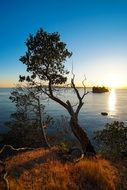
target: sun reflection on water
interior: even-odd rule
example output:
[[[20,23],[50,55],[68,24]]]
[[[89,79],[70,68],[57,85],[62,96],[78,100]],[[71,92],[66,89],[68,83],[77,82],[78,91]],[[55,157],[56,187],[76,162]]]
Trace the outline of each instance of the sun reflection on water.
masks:
[[[115,89],[111,89],[109,96],[108,102],[108,106],[110,114],[115,114],[116,110],[116,94]]]

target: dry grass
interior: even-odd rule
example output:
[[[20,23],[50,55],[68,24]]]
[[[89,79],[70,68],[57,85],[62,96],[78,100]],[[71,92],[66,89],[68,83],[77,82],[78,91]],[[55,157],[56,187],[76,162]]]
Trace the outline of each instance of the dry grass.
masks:
[[[125,160],[116,160],[115,162],[111,163],[117,168],[119,176],[119,190],[127,190],[127,159],[123,159]]]
[[[41,149],[37,149],[33,151],[29,151],[25,152],[13,157],[6,160],[6,168],[8,172],[8,179],[10,187],[10,190],[115,190],[115,186],[117,179],[116,170],[111,166],[109,162],[100,158],[94,159],[96,160],[91,160],[85,159],[77,163],[63,163],[58,159],[57,152],[57,148],[52,148],[51,150]]]
[[[115,169],[115,168],[112,167],[109,162],[103,159],[99,159],[99,158],[95,160],[83,160],[76,164],[73,169],[73,174],[75,179],[73,180],[79,185],[79,189],[81,190],[82,189],[94,190],[92,189],[101,190],[115,190],[116,188],[117,173]],[[80,184],[79,182],[80,180]]]

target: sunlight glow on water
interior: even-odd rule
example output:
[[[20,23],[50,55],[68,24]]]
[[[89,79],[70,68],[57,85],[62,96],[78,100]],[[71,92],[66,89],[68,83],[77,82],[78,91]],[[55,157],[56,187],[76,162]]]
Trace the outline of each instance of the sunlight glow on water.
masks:
[[[111,89],[111,91],[109,95],[108,104],[108,106],[110,114],[114,114],[112,115],[116,114],[116,94],[115,89]]]
[[[96,130],[102,129],[105,125],[106,123],[110,123],[114,121],[123,121],[127,126],[127,89],[113,89],[109,92],[107,93],[98,94],[90,92],[93,91],[89,88],[88,90],[90,93],[84,98],[84,104],[81,110],[79,115],[79,119],[81,127],[84,127],[85,129],[88,133],[90,135]],[[11,89],[4,89],[0,88],[0,133],[5,131],[7,130],[4,125],[5,122],[10,120],[10,114],[14,112],[15,112],[15,105],[9,99]],[[55,120],[60,119],[62,115],[69,116],[67,112],[63,107],[51,100],[47,102],[42,100],[42,103],[46,106],[45,110],[49,116],[50,115]],[[63,90],[59,91],[61,92],[60,98],[62,98],[65,103],[68,98],[74,106],[77,102],[77,100],[76,96],[72,90]],[[107,112],[108,116],[106,117],[102,116],[100,112]],[[83,89],[78,89],[81,94],[83,93]]]

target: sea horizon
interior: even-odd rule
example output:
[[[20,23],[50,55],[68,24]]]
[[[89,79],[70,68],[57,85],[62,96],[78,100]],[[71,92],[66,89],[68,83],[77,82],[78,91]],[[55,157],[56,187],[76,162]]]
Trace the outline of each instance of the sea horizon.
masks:
[[[85,96],[84,100],[84,104],[79,115],[79,121],[81,125],[84,129],[88,131],[89,135],[93,134],[94,131],[104,128],[104,127],[106,123],[110,123],[114,121],[121,121],[125,123],[127,123],[127,110],[125,102],[126,102],[126,97],[127,89],[116,89],[105,93],[99,94],[95,94],[90,91],[87,96]],[[15,110],[15,105],[9,99],[10,93],[12,88],[0,88],[0,113],[1,111],[0,118],[0,132],[3,131],[4,127],[4,123],[10,119],[10,114],[14,112]],[[61,106],[55,102],[51,100],[47,101],[49,102],[45,101],[41,102],[45,105],[45,109],[48,115],[50,115],[56,120],[60,120],[61,116],[62,115],[63,115],[69,118],[69,116],[65,109]],[[61,97],[64,102],[68,99],[70,100],[72,104],[75,104],[77,100],[74,91],[70,89],[66,91],[66,93],[61,92],[60,99]],[[108,116],[102,116],[100,112],[104,112],[108,113]],[[79,92],[82,93],[82,89],[79,89]]]

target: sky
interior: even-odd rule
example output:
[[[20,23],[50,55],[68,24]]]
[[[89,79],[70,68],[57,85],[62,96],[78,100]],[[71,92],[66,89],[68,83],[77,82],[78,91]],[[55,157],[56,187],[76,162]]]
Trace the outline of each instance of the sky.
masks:
[[[70,71],[73,63],[74,70],[76,77],[76,83],[80,86],[85,74],[87,79],[86,84],[87,86],[100,85],[104,85],[112,87],[127,87],[127,35],[127,0],[52,0],[0,0],[0,87],[11,87],[18,83],[18,76],[26,74],[26,67],[18,60],[24,54],[26,49],[24,41],[25,42],[30,33],[35,34],[38,29],[42,28],[48,32],[59,32],[61,36],[61,40],[65,42],[69,50],[73,52],[73,56],[67,61],[66,66]]]

